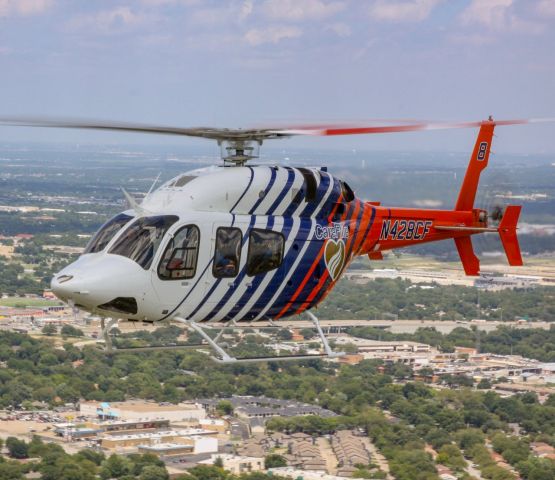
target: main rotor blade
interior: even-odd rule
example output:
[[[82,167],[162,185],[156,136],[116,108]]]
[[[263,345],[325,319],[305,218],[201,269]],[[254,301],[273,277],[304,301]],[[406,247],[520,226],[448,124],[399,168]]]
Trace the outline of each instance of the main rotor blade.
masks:
[[[183,128],[179,127],[152,125],[128,122],[62,118],[32,117],[0,117],[0,125],[14,126],[82,129],[112,131],[119,131],[198,137],[217,140],[257,140],[261,139],[285,137],[290,135],[271,131],[267,129],[235,129],[204,127]]]
[[[436,122],[410,121],[404,122],[400,121],[391,124],[363,125],[356,124],[350,125],[331,125],[309,126],[299,126],[288,129],[289,128],[276,129],[272,131],[292,135],[334,136],[339,135],[376,134],[400,132],[408,132],[432,130],[451,129],[472,128],[479,127],[485,123],[491,122],[498,126],[526,124],[533,123],[555,122],[555,118],[538,118],[536,119],[521,119],[499,120],[476,121],[466,122]]]
[[[329,136],[367,134],[378,134],[398,132],[408,132],[447,129],[474,128],[489,122],[499,126],[535,123],[554,122],[555,118],[517,119],[507,120],[492,120],[464,122],[431,122],[412,120],[368,121],[363,124],[349,124],[298,126],[293,127],[232,129],[223,128],[201,127],[183,128],[179,127],[151,125],[138,123],[110,121],[75,119],[60,119],[40,117],[0,117],[0,125],[59,128],[86,129],[110,131],[118,131],[198,137],[222,141],[242,142],[255,141],[262,142],[263,140],[281,138],[298,135]]]

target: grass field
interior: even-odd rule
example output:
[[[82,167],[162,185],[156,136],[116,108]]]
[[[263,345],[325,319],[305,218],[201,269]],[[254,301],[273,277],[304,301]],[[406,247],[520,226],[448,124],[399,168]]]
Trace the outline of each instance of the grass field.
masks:
[[[0,306],[13,307],[19,308],[30,307],[40,307],[60,305],[63,304],[57,300],[53,300],[38,298],[30,298],[10,297],[7,298],[0,298]]]

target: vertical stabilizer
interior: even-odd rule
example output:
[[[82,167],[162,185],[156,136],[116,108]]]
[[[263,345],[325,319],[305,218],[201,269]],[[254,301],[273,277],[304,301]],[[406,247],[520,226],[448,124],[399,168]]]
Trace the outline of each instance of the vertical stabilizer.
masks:
[[[456,204],[455,210],[460,211],[468,211],[473,209],[475,199],[481,172],[487,167],[495,125],[490,116],[490,120],[483,122],[480,128],[477,140],[467,168],[467,169]]]
[[[514,266],[522,266],[523,264],[516,229],[522,206],[511,205],[506,207],[503,217],[499,225],[498,229],[502,244],[506,254],[509,265]]]
[[[466,275],[473,276],[478,276],[480,268],[480,262],[478,258],[475,254],[473,248],[472,242],[470,236],[465,236],[461,237],[458,237],[454,239],[464,270]]]

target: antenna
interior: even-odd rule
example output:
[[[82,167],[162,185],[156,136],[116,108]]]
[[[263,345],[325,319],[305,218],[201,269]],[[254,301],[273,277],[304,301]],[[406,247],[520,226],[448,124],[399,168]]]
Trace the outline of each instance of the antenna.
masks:
[[[162,172],[159,172],[157,176],[152,184],[145,197],[145,200],[150,195],[158,181],[160,177]]]

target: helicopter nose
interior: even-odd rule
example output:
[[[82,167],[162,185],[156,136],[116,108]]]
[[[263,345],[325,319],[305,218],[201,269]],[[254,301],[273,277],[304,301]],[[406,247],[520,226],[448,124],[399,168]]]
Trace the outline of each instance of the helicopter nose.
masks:
[[[71,300],[72,284],[65,284],[74,278],[73,275],[65,274],[61,273],[54,276],[51,281],[51,289],[54,294],[61,300],[65,302],[69,302]]]
[[[88,311],[105,310],[132,316],[139,313],[139,301],[143,296],[149,284],[149,272],[144,270],[136,263],[126,258],[116,255],[101,254],[98,258],[80,259],[55,275],[51,282],[52,292],[61,300]]]

